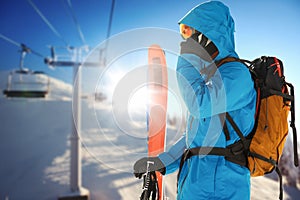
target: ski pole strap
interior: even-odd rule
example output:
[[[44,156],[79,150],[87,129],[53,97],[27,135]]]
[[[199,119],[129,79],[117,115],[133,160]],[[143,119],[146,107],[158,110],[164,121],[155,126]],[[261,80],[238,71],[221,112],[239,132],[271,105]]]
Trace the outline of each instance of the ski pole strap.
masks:
[[[149,172],[148,171],[146,175],[144,175],[143,191],[140,197],[140,200],[148,200],[150,199],[154,200],[159,199],[159,190],[156,173],[153,171]],[[150,197],[151,195],[151,198]]]
[[[147,175],[144,175],[143,180],[144,180],[143,185],[143,189],[142,193],[140,197],[140,200],[147,200],[148,198],[149,191],[148,190],[150,179],[149,180],[150,174],[150,172],[148,172]]]
[[[144,175],[143,180],[144,178],[143,187],[143,191],[140,197],[140,200],[148,200],[150,199],[150,195],[152,200],[156,200],[156,196],[157,194],[159,200],[159,190],[156,173],[155,171],[150,171],[150,165],[154,165],[154,162],[152,161],[147,161],[147,168],[146,175]]]

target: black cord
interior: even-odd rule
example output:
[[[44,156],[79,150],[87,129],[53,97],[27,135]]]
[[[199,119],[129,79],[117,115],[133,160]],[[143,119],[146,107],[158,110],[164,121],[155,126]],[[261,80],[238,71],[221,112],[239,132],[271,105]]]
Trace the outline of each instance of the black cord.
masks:
[[[27,0],[28,2],[41,18],[51,30],[52,32],[64,42],[66,46],[69,46],[65,39],[61,36],[61,35],[54,27],[49,21],[38,8],[32,1],[33,0]]]
[[[112,24],[113,18],[114,9],[115,5],[115,0],[112,0],[111,8],[110,13],[108,26],[106,38],[107,39],[110,37]]]
[[[27,53],[31,53],[30,52],[36,55],[37,56],[44,58],[46,57],[36,51],[34,51],[34,50],[30,48],[26,45],[22,43],[19,43],[7,37],[2,34],[0,34],[0,38],[1,38],[9,43],[10,43],[21,48],[23,50],[21,51],[26,51]]]
[[[77,19],[73,8],[71,2],[71,0],[67,0],[68,7],[70,12],[70,14],[74,23],[76,27],[82,43],[84,44],[82,45],[86,45],[86,43],[85,38],[79,23]]]

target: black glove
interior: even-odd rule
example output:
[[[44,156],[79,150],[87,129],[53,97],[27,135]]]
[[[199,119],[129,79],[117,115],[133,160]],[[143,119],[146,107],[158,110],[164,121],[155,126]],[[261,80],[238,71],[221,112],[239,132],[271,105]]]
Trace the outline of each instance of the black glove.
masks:
[[[217,48],[214,44],[214,43],[208,40],[208,38],[199,32],[197,32],[194,34],[184,42],[181,42],[181,54],[187,53],[190,54],[194,54],[198,56],[202,59],[208,62],[212,62],[212,61],[218,54],[219,53]],[[201,35],[201,40],[198,39],[199,35]]]
[[[140,179],[144,173],[145,174],[147,171],[147,162],[150,161],[154,163],[152,164],[150,164],[149,167],[149,171],[159,171],[163,176],[165,173],[166,169],[164,165],[161,160],[157,157],[144,157],[135,162],[134,167],[134,173],[135,177]]]

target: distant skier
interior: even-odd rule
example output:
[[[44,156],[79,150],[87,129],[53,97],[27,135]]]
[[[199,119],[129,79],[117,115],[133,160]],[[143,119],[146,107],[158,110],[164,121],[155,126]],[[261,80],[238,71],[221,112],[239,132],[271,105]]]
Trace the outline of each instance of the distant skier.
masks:
[[[185,200],[220,199],[233,200],[250,200],[250,172],[246,167],[229,161],[223,156],[212,155],[205,155],[205,151],[209,154],[209,149],[204,147],[219,147],[224,148],[240,139],[228,122],[223,126],[225,119],[223,113],[229,113],[245,136],[250,133],[254,125],[256,94],[250,74],[247,68],[238,62],[231,62],[223,64],[218,68],[218,73],[213,73],[211,77],[207,74],[207,67],[213,62],[217,62],[227,57],[239,58],[235,51],[234,36],[234,23],[227,6],[217,1],[210,1],[197,6],[190,11],[179,21],[181,33],[185,41],[181,43],[181,51],[177,65],[177,80],[181,93],[189,112],[187,119],[187,128],[181,139],[168,150],[157,157],[143,158],[137,161],[134,166],[135,176],[141,178],[146,171],[147,161],[154,162],[151,171],[159,171],[163,174],[169,174],[179,169],[178,188],[177,200]],[[199,151],[190,151],[194,147],[203,147]],[[243,152],[236,151],[235,153],[242,155]]]

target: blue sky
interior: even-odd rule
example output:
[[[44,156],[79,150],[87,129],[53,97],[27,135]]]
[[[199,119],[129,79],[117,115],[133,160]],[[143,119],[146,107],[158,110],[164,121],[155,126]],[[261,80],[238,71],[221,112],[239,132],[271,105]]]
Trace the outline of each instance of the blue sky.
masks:
[[[300,2],[296,0],[270,0],[236,1],[224,0],[223,2],[228,5],[235,20],[236,26],[236,49],[241,58],[253,59],[261,55],[275,55],[282,59],[285,65],[287,79],[300,87],[300,83],[297,79],[300,71],[297,65],[297,61],[300,51],[298,47],[300,43],[300,14],[298,11],[300,7]],[[190,9],[203,1],[163,0],[165,1],[153,0],[116,0],[111,32],[112,35],[135,28],[152,27],[161,27],[178,31],[177,21]],[[33,8],[27,0],[2,0],[0,4],[0,33],[9,38],[17,42],[25,44],[34,50],[45,56],[50,56],[49,45],[58,46],[65,46],[65,42],[54,34]],[[111,4],[111,0],[70,0],[71,4],[84,36],[87,45],[94,47],[103,41],[106,36],[110,8]],[[80,39],[79,35],[68,8],[67,0],[31,0],[39,9],[68,44],[72,46],[78,46],[83,45]],[[52,76],[71,82],[72,73],[71,69],[66,69],[60,68],[53,70],[49,69],[44,63],[42,58],[31,54],[26,57],[25,62],[25,66],[32,69],[43,70]],[[18,67],[19,59],[18,47],[7,42],[0,38],[1,59],[0,69],[9,70]]]
[[[275,0],[234,1],[224,0],[223,2],[229,6],[236,23],[236,45],[237,51],[241,57],[251,59],[264,54],[271,55],[276,55],[283,60],[286,65],[288,78],[297,81],[295,70],[299,72],[296,59],[300,52],[297,47],[300,42],[300,14],[298,11],[300,7],[299,1],[295,0],[289,0],[285,1]],[[135,28],[150,27],[162,27],[178,31],[177,21],[190,9],[203,1],[163,0],[165,1],[153,0],[134,0],[130,1],[124,0],[116,0],[115,9],[111,31],[112,35]],[[65,46],[64,42],[52,32],[32,7],[27,0],[2,0],[0,4],[0,26],[2,27],[0,33],[19,43],[23,43],[45,56],[50,56],[49,45],[58,46]],[[94,47],[105,39],[107,28],[111,1],[107,0],[103,1],[97,0],[70,0],[75,14],[83,32],[86,42],[89,46]],[[67,6],[67,0],[32,0],[61,36],[72,46],[78,46],[82,45],[80,38]],[[12,69],[18,67],[19,57],[18,48],[0,38],[1,60],[0,69]],[[34,69],[44,70],[51,75],[70,80],[71,74],[69,69],[63,69],[49,70],[43,62],[42,58],[32,55],[28,55],[25,61],[25,65]]]

